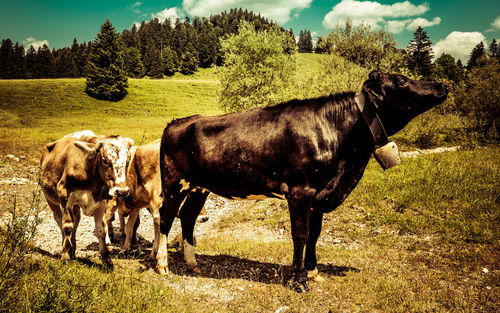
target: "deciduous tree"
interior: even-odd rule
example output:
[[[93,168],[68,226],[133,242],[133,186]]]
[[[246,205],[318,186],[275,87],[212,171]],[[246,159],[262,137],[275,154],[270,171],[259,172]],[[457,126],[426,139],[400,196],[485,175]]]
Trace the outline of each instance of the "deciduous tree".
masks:
[[[220,97],[220,105],[227,111],[236,111],[261,106],[272,105],[288,99],[293,85],[295,81],[296,65],[295,53],[290,54],[286,52],[288,45],[288,34],[284,33],[277,28],[273,28],[257,32],[251,23],[242,21],[239,26],[239,33],[221,41],[221,47],[224,57],[225,66],[220,70],[219,75],[221,83]]]

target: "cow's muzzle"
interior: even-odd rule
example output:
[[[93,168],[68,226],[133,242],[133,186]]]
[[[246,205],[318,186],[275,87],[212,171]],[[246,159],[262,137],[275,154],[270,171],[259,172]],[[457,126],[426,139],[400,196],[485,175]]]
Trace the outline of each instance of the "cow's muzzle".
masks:
[[[113,188],[109,190],[109,196],[114,197],[125,197],[129,195],[129,188],[127,187],[122,188],[120,187],[113,187]]]

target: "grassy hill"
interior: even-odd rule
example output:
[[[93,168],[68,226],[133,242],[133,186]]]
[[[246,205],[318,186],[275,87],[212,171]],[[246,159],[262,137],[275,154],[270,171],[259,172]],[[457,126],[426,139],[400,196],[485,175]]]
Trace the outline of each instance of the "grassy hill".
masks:
[[[129,95],[121,102],[109,102],[97,100],[84,94],[85,79],[51,79],[49,80],[0,80],[0,141],[1,151],[14,153],[18,149],[24,151],[57,139],[68,133],[78,130],[91,129],[97,133],[112,133],[131,137],[140,144],[160,137],[164,126],[173,118],[199,114],[213,115],[221,113],[216,103],[216,93],[218,82],[207,80],[181,80],[177,79],[155,80],[129,80]]]

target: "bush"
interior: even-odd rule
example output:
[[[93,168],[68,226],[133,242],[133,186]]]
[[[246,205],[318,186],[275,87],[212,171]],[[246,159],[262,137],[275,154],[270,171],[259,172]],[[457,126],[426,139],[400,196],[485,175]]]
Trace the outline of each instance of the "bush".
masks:
[[[457,110],[464,116],[470,118],[473,130],[478,134],[480,140],[498,142],[500,138],[500,65],[497,58],[488,58],[484,57],[478,61],[479,66],[474,68],[468,73],[465,85],[457,92]]]
[[[363,82],[368,78],[369,70],[366,69],[351,62],[336,54],[327,54],[321,60],[321,65],[319,73],[314,73],[302,78],[301,82],[296,95],[299,98],[309,98],[350,91],[356,92],[360,92]]]
[[[289,51],[288,47],[289,43],[288,33],[283,32],[277,28],[257,32],[252,24],[242,21],[239,27],[239,34],[231,36],[221,41],[221,50],[223,54],[225,66],[220,68],[219,75],[221,86],[219,97],[221,107],[227,111],[237,111],[262,106],[273,105],[288,99],[295,81],[296,66],[295,51]]]
[[[40,210],[41,192],[39,188],[33,192],[29,207],[23,211],[18,210],[17,198],[14,196],[11,207],[9,209],[10,215],[6,223],[0,225],[0,311],[11,306],[10,300],[16,297],[16,288],[11,288],[15,286],[19,287],[17,280],[28,270],[29,266],[26,261],[26,254],[33,250],[33,240],[41,220],[38,216]]]

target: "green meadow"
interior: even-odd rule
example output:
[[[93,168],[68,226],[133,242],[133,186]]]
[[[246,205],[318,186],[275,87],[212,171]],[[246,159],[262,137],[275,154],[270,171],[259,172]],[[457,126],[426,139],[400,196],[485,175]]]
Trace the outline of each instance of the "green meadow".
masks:
[[[53,256],[33,251],[14,264],[6,264],[6,257],[2,251],[0,269],[0,311],[31,312],[301,312],[498,312],[500,308],[500,205],[500,149],[494,146],[473,148],[403,159],[403,164],[384,172],[372,159],[359,185],[337,210],[326,215],[318,251],[318,267],[325,281],[321,283],[310,282],[311,292],[299,295],[286,286],[293,251],[287,207],[284,201],[273,200],[241,202],[240,210],[222,218],[210,234],[198,240],[196,251],[202,274],[198,275],[186,271],[180,252],[175,248],[170,249],[171,274],[165,278],[143,266],[142,253],[112,256],[115,267],[112,272],[101,269],[97,258],[75,260],[65,264]],[[0,171],[6,172],[11,163],[5,154],[26,155],[30,165],[37,164],[43,145],[73,131],[88,129],[100,134],[116,134],[132,137],[138,145],[159,138],[166,124],[174,118],[198,114],[214,115],[222,113],[217,104],[218,83],[215,69],[208,69],[191,76],[178,75],[164,80],[130,79],[127,98],[118,102],[104,102],[89,97],[84,93],[85,79],[0,80]],[[299,71],[316,71],[320,65],[317,55],[300,54]],[[404,141],[405,149],[413,150],[411,136],[420,130],[418,124],[412,124],[399,138]],[[428,127],[460,121],[440,118],[433,112],[425,118]],[[0,235],[0,249],[17,240],[2,228]],[[30,197],[29,192],[17,196]]]

